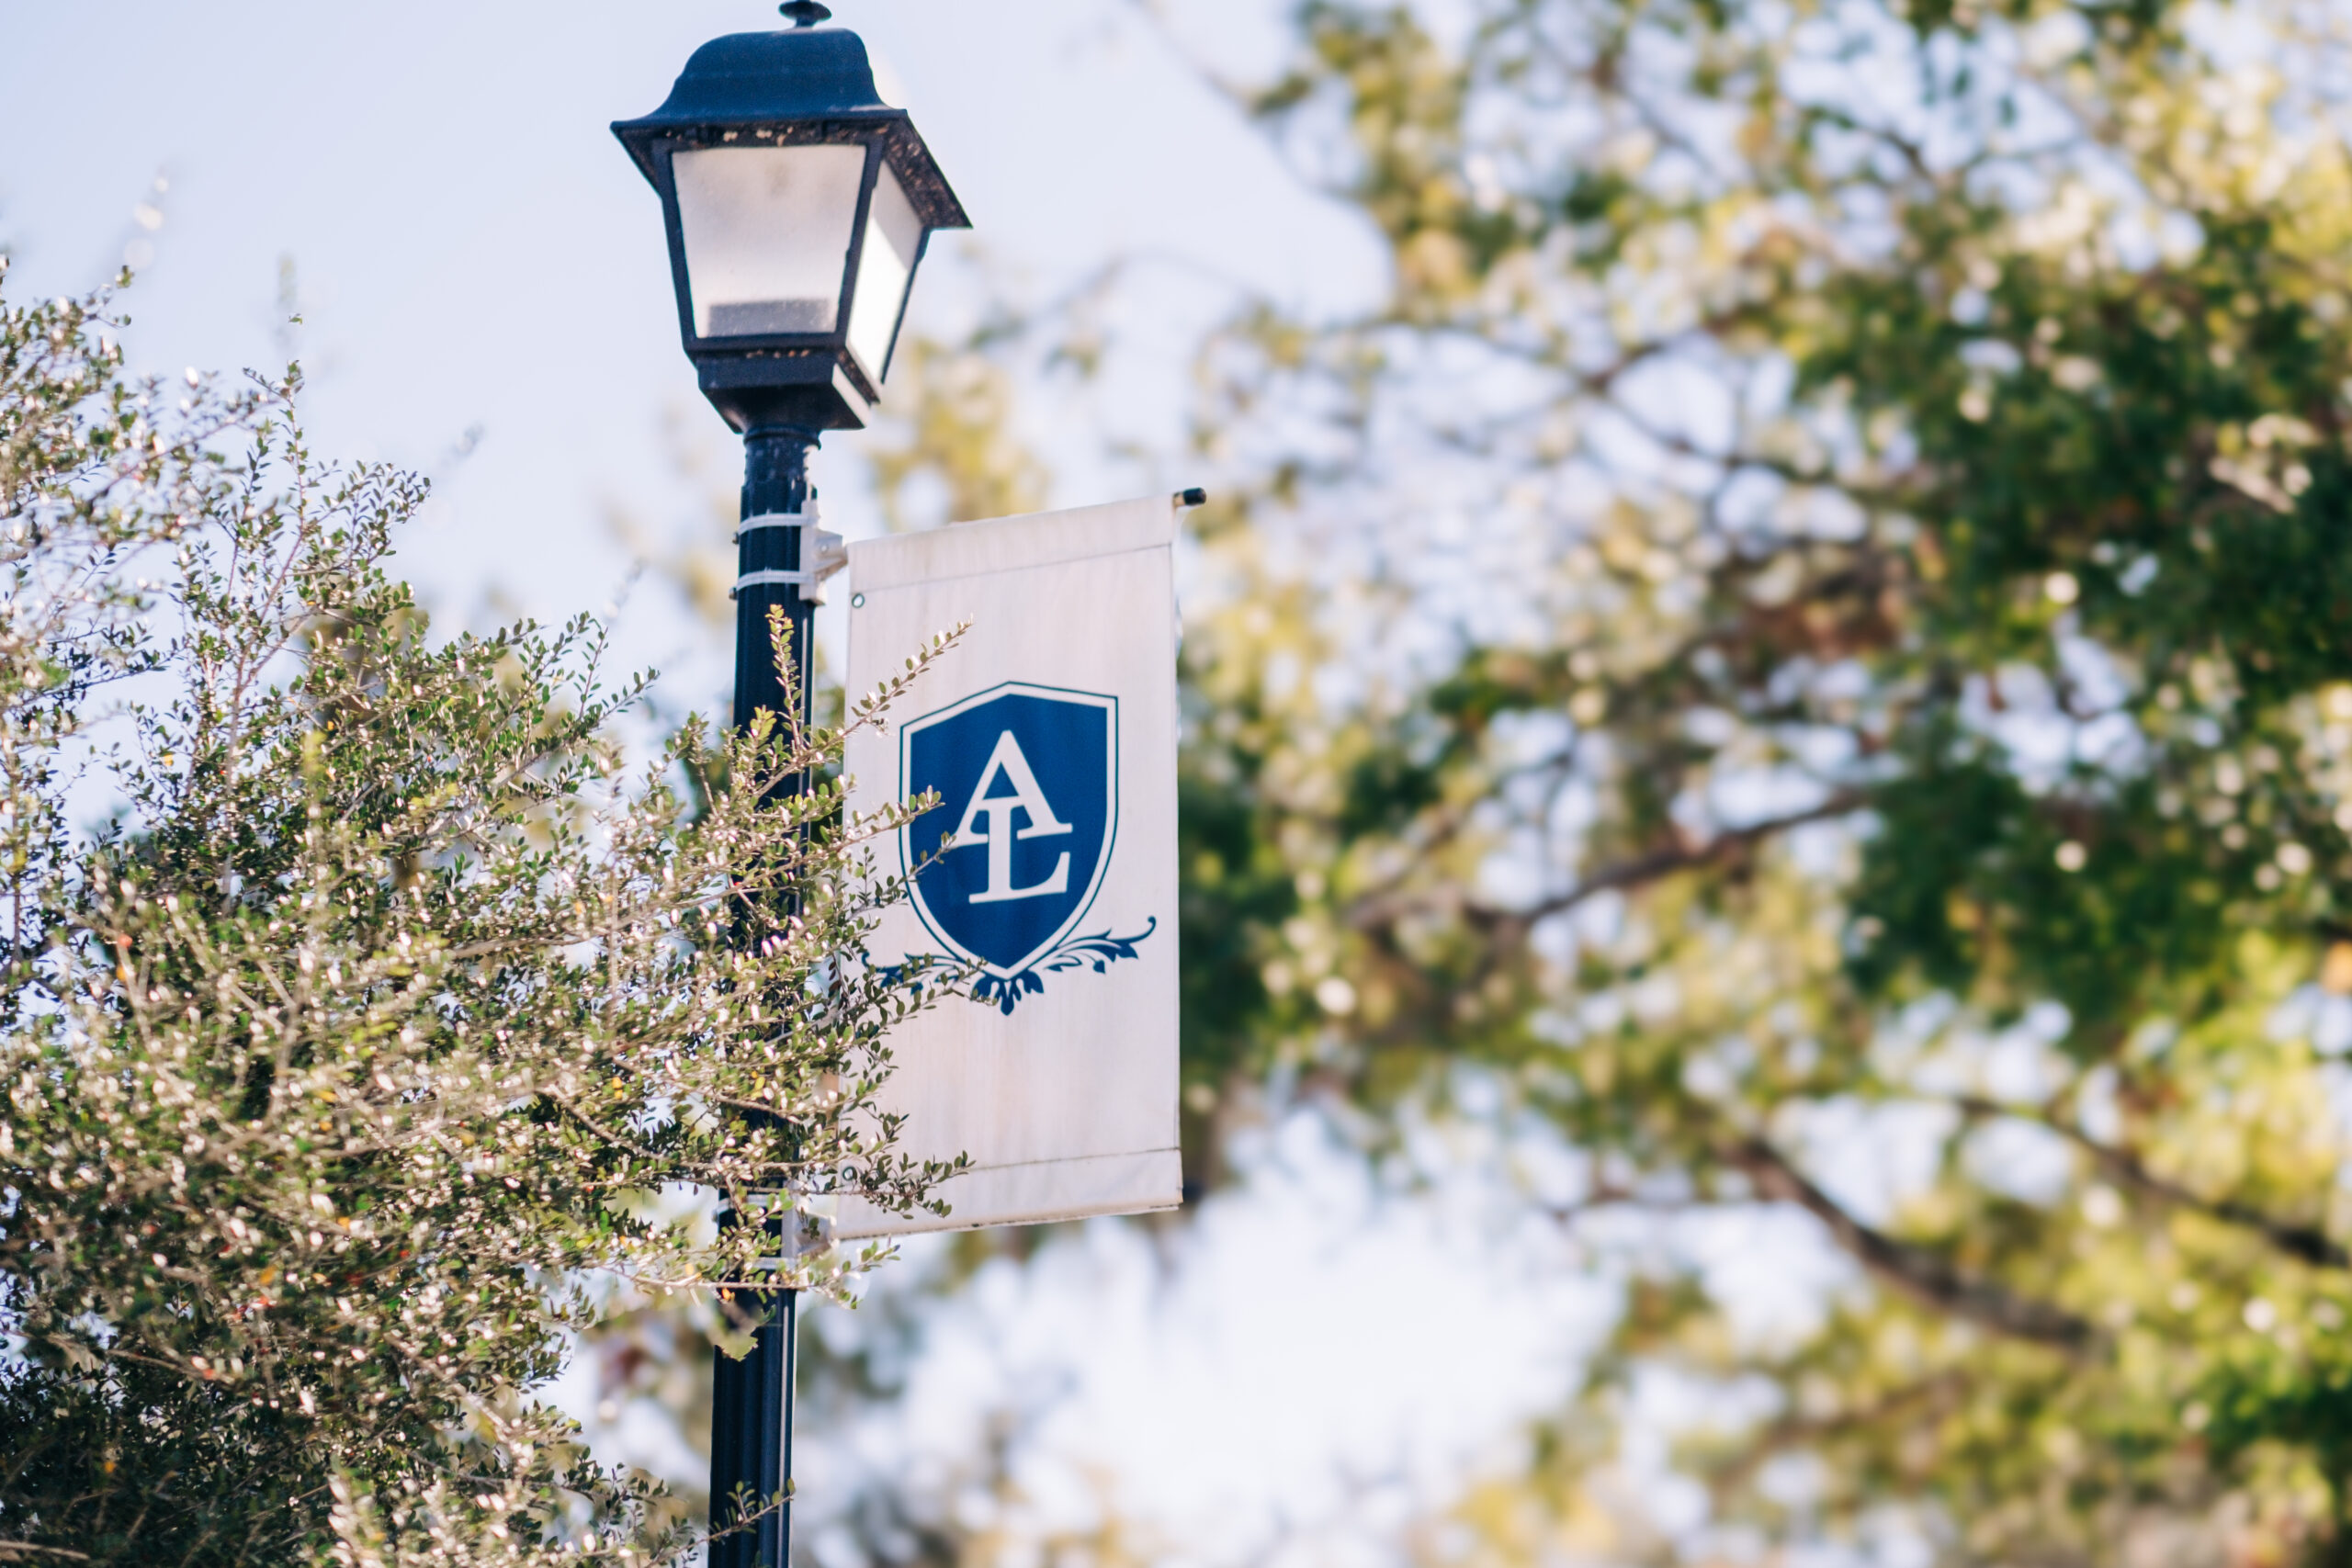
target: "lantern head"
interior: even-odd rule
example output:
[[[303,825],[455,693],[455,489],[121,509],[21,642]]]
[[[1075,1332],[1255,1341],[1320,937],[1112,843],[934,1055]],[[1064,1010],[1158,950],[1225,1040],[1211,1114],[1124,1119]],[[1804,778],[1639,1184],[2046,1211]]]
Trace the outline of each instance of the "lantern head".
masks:
[[[916,272],[933,230],[970,227],[963,209],[907,113],[881,102],[863,42],[850,31],[810,28],[825,8],[798,0],[784,8],[802,22],[795,30],[724,36],[696,50],[660,109],[612,129],[662,199],[683,339],[707,396],[737,431],[773,426],[821,430],[862,427],[881,395]]]

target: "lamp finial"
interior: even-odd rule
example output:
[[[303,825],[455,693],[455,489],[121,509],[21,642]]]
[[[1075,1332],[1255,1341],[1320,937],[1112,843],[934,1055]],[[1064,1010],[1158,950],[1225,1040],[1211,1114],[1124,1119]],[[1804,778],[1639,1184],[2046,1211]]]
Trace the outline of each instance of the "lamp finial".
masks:
[[[804,28],[812,27],[830,18],[831,15],[830,7],[814,0],[789,0],[778,7],[782,15],[792,20],[797,28]]]

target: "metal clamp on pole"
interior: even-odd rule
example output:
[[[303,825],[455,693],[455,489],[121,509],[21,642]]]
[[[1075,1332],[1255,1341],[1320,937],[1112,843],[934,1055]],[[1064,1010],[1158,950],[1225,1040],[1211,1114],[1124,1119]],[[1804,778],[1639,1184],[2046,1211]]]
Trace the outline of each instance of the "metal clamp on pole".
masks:
[[[816,527],[820,523],[820,512],[816,499],[812,497],[806,503],[804,510],[797,512],[764,513],[743,519],[731,536],[731,541],[740,543],[745,535],[760,530],[774,528]]]
[[[778,1244],[775,1255],[754,1258],[753,1269],[771,1275],[786,1268],[801,1258],[821,1253],[834,1244],[837,1199],[789,1193],[749,1193],[739,1218],[758,1224]],[[774,1280],[756,1278],[718,1281],[728,1288],[775,1289]]]
[[[849,559],[845,541],[841,536],[820,529],[811,529],[803,536],[803,559],[812,575],[813,592],[804,592],[803,596],[811,603],[824,604],[823,585],[827,580],[846,568]]]
[[[812,501],[808,512],[767,514],[746,519],[733,536],[739,542],[745,533],[764,528],[796,527],[804,529],[801,549],[802,570],[760,570],[741,575],[729,592],[732,601],[743,588],[770,584],[799,586],[801,598],[808,604],[825,604],[823,584],[848,564],[845,539],[816,525],[820,518]]]
[[[743,588],[772,584],[806,585],[811,582],[814,574],[808,571],[794,570],[762,570],[743,574],[729,590],[729,599],[736,599]]]

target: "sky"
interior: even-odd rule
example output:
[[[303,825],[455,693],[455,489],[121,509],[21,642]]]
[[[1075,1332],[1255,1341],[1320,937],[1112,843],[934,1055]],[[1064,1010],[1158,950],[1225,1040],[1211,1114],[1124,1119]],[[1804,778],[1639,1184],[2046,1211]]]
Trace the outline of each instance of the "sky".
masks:
[[[718,33],[783,25],[751,0],[677,0],[660,6],[423,1],[395,6],[255,0],[198,7],[146,0],[80,5],[0,0],[0,233],[16,294],[80,293],[129,259],[141,265],[126,341],[134,366],[155,370],[275,368],[298,351],[311,383],[305,415],[322,455],[391,461],[433,476],[436,495],[398,560],[443,622],[480,626],[515,610],[551,619],[622,602],[620,657],[674,675],[679,705],[709,704],[727,681],[725,643],[656,589],[621,593],[639,556],[725,540],[707,502],[734,481],[733,438],[699,397],[679,344],[657,200],[606,129],[657,106],[694,47]],[[1303,309],[1339,309],[1381,287],[1379,251],[1355,220],[1301,186],[1202,75],[1200,60],[1247,71],[1274,59],[1279,6],[1224,0],[1184,6],[1184,48],[1132,0],[1025,0],[1016,8],[948,0],[843,0],[838,19],[868,39],[888,96],[909,107],[977,224],[934,246],[915,290],[910,329],[952,336],[995,299],[1048,299],[1118,259],[1160,280],[1154,308],[1130,315],[1115,415],[1149,440],[1174,433],[1191,327],[1249,289]],[[1102,464],[1091,434],[1036,431],[1057,475],[1057,505],[1120,499],[1170,477]],[[856,538],[876,527],[851,434],[833,436],[815,464],[833,525]],[[838,606],[820,635],[839,646]]]

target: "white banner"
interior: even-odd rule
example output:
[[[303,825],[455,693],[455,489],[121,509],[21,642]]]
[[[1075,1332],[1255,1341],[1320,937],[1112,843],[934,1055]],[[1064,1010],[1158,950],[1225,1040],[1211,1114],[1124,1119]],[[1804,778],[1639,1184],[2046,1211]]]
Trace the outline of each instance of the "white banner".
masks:
[[[870,692],[934,634],[968,621],[970,629],[892,716],[886,730],[854,738],[846,760],[856,812],[935,790],[942,801],[883,852],[887,870],[921,866],[912,902],[888,914],[867,954],[878,965],[933,953],[980,971],[970,998],[951,997],[895,1031],[884,1109],[907,1114],[900,1151],[919,1158],[970,1155],[973,1169],[941,1190],[951,1214],[897,1216],[845,1201],[835,1231],[845,1238],[1166,1209],[1179,1204],[1175,622],[1171,554],[1177,509],[1164,498],[952,526],[850,546],[848,690]]]

